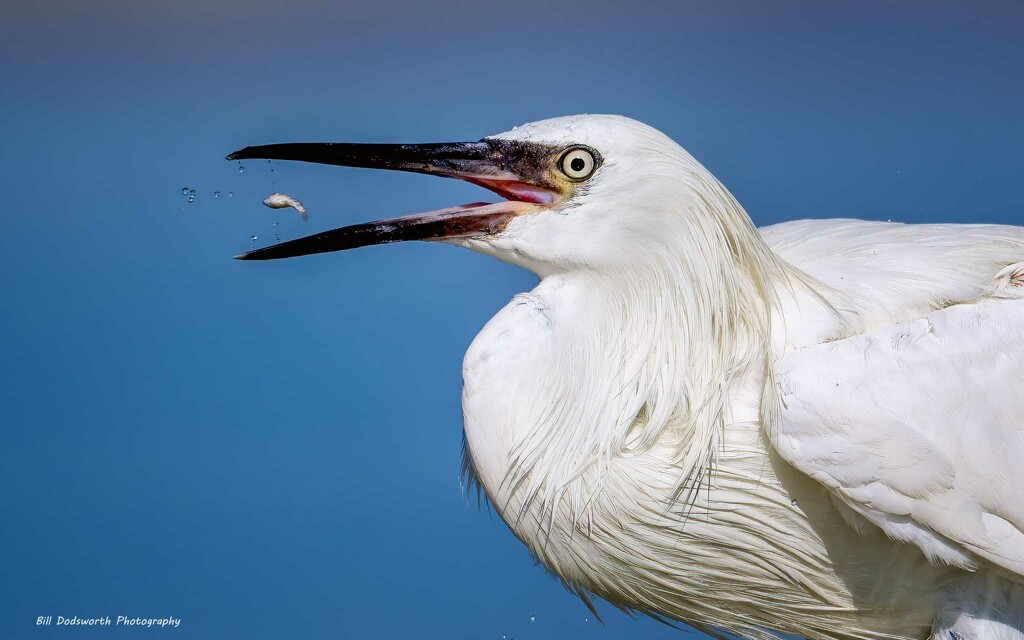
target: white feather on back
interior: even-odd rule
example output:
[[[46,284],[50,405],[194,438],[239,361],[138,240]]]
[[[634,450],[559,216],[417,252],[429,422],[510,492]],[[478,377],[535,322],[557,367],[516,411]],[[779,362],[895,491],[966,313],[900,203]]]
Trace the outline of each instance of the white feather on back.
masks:
[[[846,339],[797,350],[783,358],[778,371],[786,409],[772,440],[777,451],[790,463],[831,489],[842,501],[894,538],[914,543],[935,560],[971,569],[978,567],[977,555],[1024,577],[1024,366],[1024,301],[993,301],[948,307],[918,320],[901,323]]]

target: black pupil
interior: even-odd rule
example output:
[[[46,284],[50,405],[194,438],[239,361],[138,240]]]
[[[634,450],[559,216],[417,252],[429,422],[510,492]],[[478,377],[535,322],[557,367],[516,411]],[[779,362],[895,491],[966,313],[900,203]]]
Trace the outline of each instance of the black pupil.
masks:
[[[582,158],[576,157],[571,160],[570,165],[571,169],[575,172],[581,172],[584,168],[586,164]]]

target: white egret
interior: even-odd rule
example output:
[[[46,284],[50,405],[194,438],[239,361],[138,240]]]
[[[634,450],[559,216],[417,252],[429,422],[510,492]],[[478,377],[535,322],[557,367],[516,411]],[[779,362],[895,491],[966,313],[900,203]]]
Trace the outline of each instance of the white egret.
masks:
[[[531,270],[541,278],[535,290],[517,296],[477,335],[464,360],[465,467],[512,531],[545,566],[585,600],[594,594],[620,607],[753,638],[785,633],[816,639],[1010,640],[1024,638],[1024,289],[1024,229],[991,225],[910,225],[844,220],[794,221],[757,230],[736,200],[707,170],[664,134],[632,120],[614,116],[576,116],[533,123],[474,143],[415,145],[289,144],[247,148],[228,157],[284,159],[421,172],[467,180],[503,195],[509,202],[469,205],[345,228],[247,253],[241,259],[281,258],[403,240],[432,240],[463,246]]]

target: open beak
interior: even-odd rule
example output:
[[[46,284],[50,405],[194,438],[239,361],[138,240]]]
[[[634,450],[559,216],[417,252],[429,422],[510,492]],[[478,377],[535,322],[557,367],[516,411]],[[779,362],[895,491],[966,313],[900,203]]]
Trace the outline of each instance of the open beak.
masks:
[[[485,139],[478,142],[417,144],[300,143],[277,144],[249,147],[226,156],[228,160],[260,159],[293,160],[343,166],[385,169],[423,173],[464,180],[484,187],[504,197],[506,201],[492,204],[474,203],[384,220],[349,226],[274,245],[235,256],[242,260],[277,259],[356,248],[370,245],[412,240],[442,241],[486,236],[500,232],[516,216],[540,210],[558,201],[562,196],[556,185],[545,180],[550,150],[541,145],[497,139]]]

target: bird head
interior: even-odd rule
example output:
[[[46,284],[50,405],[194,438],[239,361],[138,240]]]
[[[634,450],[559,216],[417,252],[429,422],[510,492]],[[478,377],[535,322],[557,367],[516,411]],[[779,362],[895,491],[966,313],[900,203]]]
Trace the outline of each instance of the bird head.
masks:
[[[592,268],[632,262],[678,236],[679,225],[687,222],[686,212],[702,201],[701,191],[718,184],[703,167],[663,133],[638,122],[621,116],[583,115],[534,122],[475,142],[415,144],[294,143],[247,147],[228,156],[228,160],[260,159],[293,160],[343,166],[399,170],[459,179],[484,187],[505,198],[505,202],[469,204],[340,228],[241,254],[239,260],[279,259],[407,240],[438,241],[463,246],[530,269],[541,275],[571,268]]]

